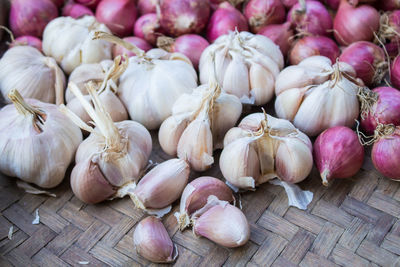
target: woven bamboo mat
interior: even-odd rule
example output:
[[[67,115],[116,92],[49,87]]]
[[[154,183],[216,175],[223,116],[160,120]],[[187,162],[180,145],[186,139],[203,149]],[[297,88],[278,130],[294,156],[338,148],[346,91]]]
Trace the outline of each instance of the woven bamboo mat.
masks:
[[[353,178],[334,182],[330,188],[323,187],[316,170],[300,185],[304,189],[314,192],[314,198],[307,211],[287,206],[287,198],[283,188],[269,184],[262,185],[254,192],[245,193],[241,195],[243,210],[251,225],[251,239],[243,248],[227,249],[216,245],[207,239],[195,237],[189,229],[181,233],[172,214],[179,206],[175,203],[173,211],[165,217],[163,221],[173,241],[177,246],[180,254],[174,266],[298,266],[396,266],[400,266],[400,184],[383,177],[374,168],[368,155],[361,171]],[[15,179],[2,177],[0,183],[0,266],[147,266],[152,264],[136,254],[133,245],[133,232],[138,221],[146,215],[135,209],[129,198],[109,201],[96,205],[86,205],[77,199],[70,190],[68,178],[53,191],[58,197],[39,196],[25,193],[15,185]],[[151,158],[155,163],[170,158],[162,152],[157,142],[157,135],[153,132],[154,150]],[[222,177],[216,166],[203,174]],[[39,210],[40,224],[32,225],[36,209]],[[13,226],[12,240],[8,239],[9,229]]]

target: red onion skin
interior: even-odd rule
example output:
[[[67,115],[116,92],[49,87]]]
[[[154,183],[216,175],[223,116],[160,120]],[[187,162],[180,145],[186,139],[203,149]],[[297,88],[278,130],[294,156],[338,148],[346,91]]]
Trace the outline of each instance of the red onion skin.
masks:
[[[280,47],[282,54],[286,56],[293,42],[293,35],[294,35],[290,22],[287,22],[283,24],[276,24],[268,25],[262,28],[258,33],[258,34],[263,35],[267,37]]]
[[[385,11],[392,11],[398,9],[400,9],[400,1],[398,0],[379,0],[381,1],[377,1],[377,5],[378,9]]]
[[[241,13],[228,2],[224,2],[219,5],[218,9],[214,12],[209,21],[207,29],[207,38],[210,43],[214,42],[219,36],[229,33],[229,31],[234,31],[236,27],[238,31],[249,31],[247,21],[243,14]]]
[[[323,3],[325,4],[330,8],[334,10],[337,10],[339,6],[340,2],[340,0],[324,0]]]
[[[148,42],[141,38],[133,36],[129,36],[131,37],[127,37],[123,38],[123,40],[135,45],[136,46],[141,49],[145,51],[147,51],[151,49],[152,47]],[[114,45],[113,50],[113,58],[118,57],[116,56],[127,54],[128,57],[131,57],[136,55],[134,52],[130,51],[123,47],[119,45]]]
[[[391,39],[392,43],[394,41],[397,41],[398,42],[400,38],[399,39],[400,31],[400,10],[396,10],[388,14],[388,26],[396,33],[392,33],[393,37]]]
[[[374,38],[374,34],[379,28],[380,20],[380,16],[377,10],[371,6],[367,5],[363,5],[356,7],[354,7],[347,2],[346,0],[342,0],[339,7],[338,11],[334,20],[334,35],[337,42],[342,45],[349,45],[352,43],[359,41],[370,41]]]
[[[372,149],[371,156],[373,163],[376,169],[381,173],[387,177],[394,180],[400,180],[400,128],[398,125],[394,133],[380,138],[375,142]]]
[[[102,0],[74,0],[77,2],[94,10],[100,2]]]
[[[364,41],[359,41],[353,43],[349,46],[343,50],[339,60],[347,63],[351,65],[355,70],[358,78],[361,78],[366,85],[370,86],[377,82],[379,83],[381,81],[374,81],[375,77],[375,73],[377,70],[377,66],[385,62],[385,54],[382,48],[370,42]],[[384,66],[386,68],[388,67]]]
[[[362,166],[364,158],[364,148],[360,143],[357,134],[349,128],[344,126],[336,126],[326,130],[319,135],[316,140],[313,146],[315,163],[321,175],[324,185],[328,185],[329,181],[335,178],[348,178],[356,174]]]
[[[400,39],[396,40],[394,40],[389,43],[385,44],[385,48],[390,58],[393,59],[400,53]]]
[[[13,0],[11,3],[11,7],[10,11],[9,22],[10,27],[15,37],[17,37],[25,35],[29,35],[37,37],[42,37],[43,31],[47,24],[49,22],[54,19],[58,16],[58,12],[57,8],[55,4],[49,0],[39,0],[35,1],[27,0]]]
[[[159,21],[157,15],[154,13],[149,13],[139,17],[134,26],[134,35],[141,38],[145,40],[153,46],[155,46],[157,42],[157,38],[163,34],[163,30],[160,27]]]
[[[200,33],[204,29],[207,24],[208,19],[210,15],[210,6],[208,1],[200,0],[161,0],[160,5],[160,9],[161,15],[160,20],[160,24],[163,29],[167,34],[167,35],[176,37],[184,34],[195,33]]]
[[[157,0],[138,0],[137,5],[138,12],[142,15],[150,13],[156,13],[156,8]]]
[[[172,48],[172,52],[178,52],[183,54],[187,56],[191,61],[193,65],[196,69],[198,69],[198,65],[199,63],[200,57],[204,49],[209,45],[208,41],[201,36],[200,35],[192,34],[187,34],[181,36],[176,39],[174,43]]]
[[[373,134],[378,122],[382,124],[393,124],[400,127],[400,91],[390,87],[378,87],[372,91],[378,93],[378,101],[372,106],[370,111],[361,121],[361,125],[365,132],[370,135]]]
[[[137,16],[137,11],[134,0],[102,0],[99,4],[96,9],[96,19],[100,22],[104,23],[113,33],[121,37],[125,36],[130,35],[135,23]]]
[[[65,16],[69,16],[76,19],[86,15],[94,16],[94,14],[91,9],[83,5],[75,3],[74,1],[70,1],[63,7],[62,11],[62,15]]]
[[[287,8],[289,9],[293,7],[294,5],[298,3],[298,0],[281,0],[282,4]]]
[[[10,48],[15,46],[26,45],[31,46],[37,49],[41,52],[42,52],[42,41],[38,38],[34,36],[21,36],[17,38],[10,44]]]
[[[391,76],[391,78],[390,76],[392,86],[397,89],[400,89],[400,58],[398,55],[393,62],[391,66],[391,73],[390,71]]]
[[[334,64],[339,56],[340,52],[339,48],[335,42],[331,39],[327,37],[323,36],[307,36],[300,39],[296,42],[292,48],[289,53],[289,60],[292,65],[296,65],[306,58],[316,55],[320,55],[328,57],[332,62]]]
[[[306,8],[305,13],[299,3],[293,6],[288,13],[287,20],[295,26],[299,32],[303,32],[308,33],[312,35],[316,35],[331,36],[331,31],[333,27],[333,22],[331,17],[328,11],[324,6],[324,5],[317,1],[309,0],[305,2],[306,4]]]
[[[64,4],[65,0],[51,0],[58,8],[62,7]]]
[[[248,21],[250,28],[253,33],[257,33],[263,27],[267,25],[274,24],[280,24],[285,22],[286,11],[283,5],[280,0],[250,0],[245,6],[244,10],[244,14]]]

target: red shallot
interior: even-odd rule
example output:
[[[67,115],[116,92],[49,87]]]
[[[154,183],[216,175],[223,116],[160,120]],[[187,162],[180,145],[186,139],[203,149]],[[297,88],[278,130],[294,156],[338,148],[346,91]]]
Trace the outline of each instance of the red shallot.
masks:
[[[41,37],[43,33],[44,28],[46,27],[47,23],[58,16],[58,12],[57,8],[54,3],[49,0],[39,0],[35,1],[27,0],[12,0],[11,3],[11,7],[9,19],[9,24],[11,29],[16,37],[24,35],[31,35],[37,37]]]
[[[137,3],[137,7],[139,14],[143,15],[145,14],[152,13],[156,13],[156,5],[158,1],[159,0],[138,0]]]
[[[95,9],[100,2],[102,0],[75,0],[75,1],[92,9]]]
[[[282,54],[286,56],[290,48],[293,41],[293,29],[292,31],[290,22],[287,22],[283,24],[276,24],[268,25],[264,27],[258,31],[258,34],[263,35],[267,37],[273,41],[276,45],[278,45],[282,53]]]
[[[307,36],[298,40],[294,45],[291,50],[289,54],[289,60],[292,65],[297,65],[303,60],[311,56],[321,55],[329,58],[333,64],[335,63],[340,54],[339,48],[335,42],[331,39],[327,37],[323,36]]]
[[[377,1],[377,5],[380,10],[388,11],[397,10],[395,9],[400,9],[400,1],[398,0],[379,0],[381,1]]]
[[[400,91],[390,87],[379,87],[369,92],[369,99],[373,100],[368,104],[362,105],[361,112],[361,125],[367,134],[373,134],[378,124],[389,124],[400,125]]]
[[[330,180],[337,178],[348,178],[356,174],[362,166],[364,157],[364,148],[359,142],[357,134],[349,128],[344,126],[337,126],[328,129],[321,133],[316,140],[314,146],[314,158],[318,169],[321,175],[323,185],[327,186]]]
[[[137,11],[135,5],[135,0],[102,0],[99,4],[96,9],[96,18],[99,22],[103,23],[115,34],[119,36],[126,36],[130,34],[135,23],[137,15]]]
[[[227,2],[224,2],[219,5],[218,9],[214,12],[209,21],[207,28],[207,38],[210,43],[214,42],[219,36],[226,34],[230,31],[234,31],[236,28],[239,32],[242,31],[248,31],[248,26],[247,21],[243,14],[238,11],[237,9]]]
[[[400,89],[400,58],[398,55],[393,62],[391,66],[390,73],[390,78],[392,86],[397,89]]]
[[[162,35],[163,31],[160,27],[159,21],[156,13],[148,13],[138,18],[134,26],[134,35],[141,38],[145,40],[153,46],[155,46],[157,42],[157,38]]]
[[[152,47],[148,42],[141,38],[133,36],[129,36],[131,37],[127,37],[123,38],[123,40],[128,42],[145,51],[146,52],[152,48]],[[128,57],[131,57],[136,55],[135,53],[127,49],[120,45],[116,44],[115,44],[113,48],[113,58],[114,58],[120,55],[127,54]]]
[[[252,32],[257,33],[263,27],[270,24],[279,24],[284,22],[286,13],[283,5],[280,0],[249,0],[246,4],[243,12],[248,21],[250,27]]]
[[[83,5],[75,3],[73,0],[69,1],[67,3],[63,8],[62,11],[62,15],[65,16],[69,16],[75,18],[79,18],[85,15],[87,15],[94,16],[93,12],[87,7]]]
[[[388,69],[388,65],[385,58],[385,54],[382,48],[370,42],[364,41],[359,41],[353,43],[349,46],[345,48],[339,58],[340,61],[345,62],[352,66],[355,70],[358,78],[361,78],[366,85],[369,86],[380,83],[384,77]]]
[[[184,34],[193,33],[200,33],[204,29],[207,24],[208,19],[210,15],[210,6],[208,1],[200,0],[160,0],[160,24],[167,34],[171,36],[179,36]]]
[[[33,36],[25,35],[17,38],[10,44],[10,48],[11,47],[22,45],[26,45],[31,46],[37,49],[42,52],[42,41],[38,38]]]
[[[332,19],[328,11],[323,4],[317,1],[309,0],[300,0],[299,3],[293,6],[288,13],[287,21],[291,22],[296,28],[299,33],[306,33],[314,35],[319,35],[330,36],[333,25]]]
[[[380,19],[380,15],[376,9],[369,5],[363,5],[356,7],[353,6],[348,3],[347,0],[341,0],[341,2],[338,11],[334,20],[334,31],[335,39],[342,45],[349,45],[354,42],[359,41],[370,41],[374,38],[374,33],[379,29]]]

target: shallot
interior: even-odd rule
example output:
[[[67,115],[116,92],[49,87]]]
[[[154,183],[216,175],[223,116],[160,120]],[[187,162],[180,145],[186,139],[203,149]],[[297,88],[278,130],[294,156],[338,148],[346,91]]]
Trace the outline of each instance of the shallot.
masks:
[[[400,89],[400,56],[397,56],[393,62],[392,63],[390,70],[390,78],[392,86],[397,89]]]
[[[133,36],[129,36],[131,37],[127,37],[123,38],[123,40],[132,44],[136,46],[146,52],[152,48],[152,47],[148,42],[143,39],[139,37]],[[116,56],[121,56],[125,54],[129,57],[135,56],[136,54],[120,45],[116,44],[113,48],[113,58],[118,57]]]
[[[31,35],[37,37],[42,37],[43,31],[47,24],[58,16],[58,11],[56,5],[52,1],[48,0],[39,0],[35,1],[27,0],[12,0],[11,3],[11,7],[9,19],[9,24],[11,29],[16,37],[24,35]]]
[[[296,41],[289,54],[289,60],[292,65],[297,65],[303,60],[309,57],[319,55],[327,57],[331,60],[332,63],[335,63],[340,54],[339,48],[335,42],[331,39],[327,37],[323,36],[306,36]]]
[[[377,10],[371,6],[367,5],[363,5],[355,7],[348,3],[347,0],[341,0],[339,8],[334,20],[334,26],[333,24],[335,38],[337,42],[342,45],[349,45],[352,43],[359,41],[371,41],[374,37],[374,33],[379,29],[380,21],[380,16]]]
[[[208,1],[200,0],[160,0],[160,24],[163,29],[168,35],[177,37],[184,34],[193,33],[200,33],[204,29],[207,24],[208,19],[210,14],[210,6]]]
[[[143,15],[149,13],[156,13],[156,6],[158,2],[158,0],[138,0],[137,3],[137,8],[140,15]]]
[[[160,27],[159,20],[157,14],[153,13],[148,13],[138,18],[134,26],[134,35],[141,38],[145,40],[153,46],[155,46],[157,42],[157,38],[163,34],[163,30]]]
[[[283,5],[280,0],[251,0],[246,3],[244,10],[244,14],[248,21],[248,23],[252,32],[257,33],[263,27],[270,24],[279,24],[284,22],[286,13]]]
[[[96,9],[96,18],[99,22],[103,23],[110,29],[112,33],[123,37],[131,34],[134,25],[137,17],[137,12],[134,0],[102,0],[98,5]]]
[[[381,10],[388,11],[392,11],[398,9],[400,9],[400,1],[398,0],[379,0],[378,3],[378,8]]]
[[[314,159],[321,176],[323,185],[327,186],[332,179],[339,178],[348,178],[356,174],[360,169],[363,163],[364,157],[364,148],[359,142],[357,134],[349,128],[344,126],[336,126],[326,130],[319,135],[314,144]]]
[[[290,22],[287,22],[283,24],[276,24],[268,25],[262,28],[258,31],[258,34],[263,35],[267,37],[273,41],[276,45],[278,45],[283,55],[286,56],[293,42],[294,33],[292,31]]]
[[[69,0],[65,5],[62,10],[62,15],[65,16],[69,16],[73,18],[79,18],[85,15],[95,16],[91,9],[83,5],[75,3],[73,0]]]
[[[21,36],[12,41],[11,45],[10,43],[10,48],[17,46],[30,46],[35,48],[41,52],[42,52],[42,41],[38,38],[33,36],[25,35],[23,36]]]
[[[74,0],[77,2],[92,9],[95,9],[100,2],[102,0]]]

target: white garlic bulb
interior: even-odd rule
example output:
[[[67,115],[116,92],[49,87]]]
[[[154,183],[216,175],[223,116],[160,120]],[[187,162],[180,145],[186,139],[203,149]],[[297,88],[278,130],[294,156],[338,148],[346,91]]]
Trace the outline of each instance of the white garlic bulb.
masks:
[[[236,96],[227,94],[223,92],[218,84],[212,81],[210,84],[200,86],[191,93],[182,95],[175,103],[172,109],[172,116],[168,118],[161,124],[159,132],[159,141],[162,148],[165,152],[173,156],[178,155],[179,158],[187,160],[193,170],[199,171],[203,171],[209,168],[214,161],[212,154],[215,149],[222,148],[223,144],[223,138],[226,132],[235,125],[241,114],[242,110],[242,106],[240,101]]]
[[[84,95],[87,95],[88,93],[86,89],[85,84],[92,80],[95,84],[99,86],[102,84],[106,74],[113,64],[112,60],[107,59],[102,61],[98,63],[83,64],[75,68],[70,75],[67,82],[71,82],[75,83]],[[69,90],[71,89],[67,88],[65,94],[65,102],[68,103],[76,96]],[[113,81],[118,84],[117,80]]]
[[[351,127],[359,114],[359,108],[358,93],[363,84],[361,80],[356,78],[356,74],[353,68],[345,62],[339,62],[333,65],[328,58],[321,56],[314,56],[306,59],[295,66],[290,66],[284,69],[279,75],[276,81],[275,90],[277,96],[275,104],[275,110],[278,117],[292,121],[294,125],[309,136],[316,136],[324,130],[334,126],[342,125]]]
[[[104,33],[97,32],[97,38],[104,39],[119,44],[132,51],[137,55],[129,58],[129,68],[122,75],[119,80],[119,94],[120,98],[126,107],[132,120],[137,121],[142,124],[148,129],[157,129],[166,118],[171,115],[172,107],[174,103],[182,94],[192,92],[193,89],[197,87],[197,75],[189,59],[181,53],[169,53],[161,49],[152,49],[145,53],[144,51],[114,36]]]
[[[88,90],[93,102],[94,108],[84,97],[77,86],[72,83],[68,85],[72,91],[80,101],[96,125],[95,130],[86,124],[64,106],[62,107],[62,111],[68,115],[75,123],[85,130],[91,132],[88,138],[81,143],[77,151],[75,160],[76,164],[71,173],[71,186],[74,193],[78,198],[87,203],[97,203],[115,195],[118,189],[128,183],[137,181],[141,173],[147,164],[152,148],[152,142],[150,134],[141,124],[133,121],[124,121],[116,123],[113,122],[110,115],[106,110],[99,97],[94,86],[88,86]]]
[[[240,98],[243,103],[262,105],[271,100],[274,94],[274,89],[275,79],[284,65],[283,56],[278,46],[268,38],[262,35],[256,35],[243,31],[241,32],[230,32],[229,34],[221,36],[212,44],[205,49],[201,56],[199,65],[200,79],[202,84],[207,83],[212,76],[216,75],[218,82],[227,93],[233,94]],[[214,56],[215,58],[215,71],[214,68]]]
[[[225,137],[223,150],[220,159],[220,168],[223,175],[229,183],[238,188],[249,189],[275,178],[291,183],[296,183],[305,179],[309,174],[312,168],[313,162],[311,141],[308,137],[293,126],[289,121],[275,118],[269,115],[261,113],[255,113],[247,116],[242,120],[239,126],[228,131]]]
[[[120,76],[126,69],[128,65],[128,61],[122,61],[122,57],[118,55],[114,60],[113,64],[112,64],[104,75],[103,81],[99,82],[94,80],[90,80],[90,84],[96,88],[100,100],[104,106],[105,110],[109,113],[113,121],[117,122],[129,119],[128,118],[128,114],[124,106],[121,101],[116,94],[118,89],[116,82]],[[67,108],[68,108],[79,117],[87,124],[91,119],[82,105],[78,98],[71,98],[67,104]],[[86,99],[90,101],[90,96],[86,95],[82,93]],[[71,93],[69,87],[66,91]],[[88,92],[85,85],[86,94]],[[81,65],[81,67],[85,65]],[[79,88],[81,91],[83,90]]]
[[[75,154],[76,149],[82,140],[82,135],[80,129],[76,126],[63,114],[59,111],[57,106],[53,104],[44,103],[34,99],[28,99],[24,100],[16,90],[12,90],[8,95],[13,103],[4,107],[0,112],[0,151],[2,151],[0,159],[0,171],[8,176],[17,177],[27,182],[32,183],[44,188],[51,188],[56,186],[63,180],[65,173]]]
[[[97,22],[95,17],[91,16],[83,16],[82,18],[76,19],[69,17],[59,17],[48,23],[43,33],[43,51],[45,55],[52,56],[61,66],[64,71],[69,74],[77,67],[83,63],[96,63],[106,59],[111,59],[112,45],[106,41],[98,40],[92,40],[94,36],[94,31],[100,31],[111,32],[104,24]]]
[[[7,99],[7,94],[13,89],[18,89],[21,95],[25,98],[33,98],[44,102],[62,104],[64,99],[65,75],[59,67],[54,59],[50,57],[46,57],[39,51],[35,48],[28,46],[17,46],[7,50],[0,61],[0,89],[3,96],[7,102],[11,102]]]

